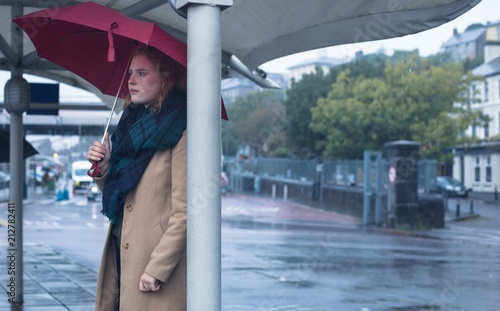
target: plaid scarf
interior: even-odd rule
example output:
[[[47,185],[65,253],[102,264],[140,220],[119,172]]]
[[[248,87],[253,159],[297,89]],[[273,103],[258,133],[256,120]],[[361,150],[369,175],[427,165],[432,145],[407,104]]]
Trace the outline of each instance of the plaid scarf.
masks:
[[[143,105],[131,104],[125,108],[116,130],[111,139],[112,143],[110,166],[105,182],[103,194],[103,207],[101,213],[110,219],[113,224],[121,221],[126,196],[138,183],[154,154],[158,150],[166,150],[174,147],[180,139],[186,127],[187,118],[186,113],[186,93],[172,91],[163,102],[160,112],[156,113]]]

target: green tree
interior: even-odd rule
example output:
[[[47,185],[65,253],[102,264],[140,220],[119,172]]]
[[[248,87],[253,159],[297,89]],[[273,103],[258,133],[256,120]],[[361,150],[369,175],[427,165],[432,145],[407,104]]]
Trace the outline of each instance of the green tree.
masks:
[[[360,157],[365,149],[379,149],[380,144],[397,135],[401,125],[397,121],[397,102],[389,97],[390,89],[380,78],[366,79],[364,77],[354,78],[350,76],[350,71],[346,69],[338,78],[331,91],[326,98],[320,98],[317,107],[312,109],[312,116],[311,129],[315,132],[322,133],[325,139],[317,141],[317,147],[330,157],[348,159],[355,159]]]
[[[316,73],[307,74],[302,76],[302,79],[298,82],[292,81],[291,87],[287,93],[287,98],[284,104],[286,108],[286,135],[290,151],[294,154],[300,157],[314,157],[316,151],[315,142],[321,138],[320,135],[314,132],[308,127],[311,119],[311,108],[315,108],[318,98],[326,96],[332,84],[331,75],[325,76],[322,70],[318,67]]]
[[[388,56],[382,53],[375,53],[371,54],[365,55],[351,62],[342,65],[335,71],[331,71],[333,82],[335,80],[339,73],[345,70],[345,69],[349,69],[351,77],[362,77],[368,78],[383,77],[384,73],[385,65],[389,58]]]
[[[484,57],[482,56],[477,56],[473,58],[466,58],[463,62],[463,67],[465,72],[472,70],[477,67],[483,64],[484,62]]]
[[[344,71],[333,85],[329,95],[319,100],[317,107],[312,109],[311,130],[325,138],[318,141],[318,146],[328,155],[335,158],[361,158],[365,149],[382,149],[384,142],[403,139],[417,141],[425,145],[422,155],[446,160],[446,148],[468,141],[462,134],[470,124],[484,122],[484,115],[471,109],[468,89],[475,78],[469,75],[464,76],[461,64],[446,64],[434,67],[429,60],[419,57],[417,51],[398,55],[399,61],[387,62],[383,78],[352,77],[349,70]]]
[[[239,98],[227,108],[230,120],[222,125],[222,147],[226,149],[225,154],[236,154],[239,146],[249,145],[252,149],[255,156],[274,156],[278,153],[283,154],[283,146],[287,144],[283,142],[285,121],[283,104],[278,93],[273,91],[264,91],[260,92],[254,92]]]
[[[370,78],[383,76],[384,72],[385,64],[388,58],[386,55],[379,53],[364,56],[352,62],[331,68],[329,73],[326,76],[318,67],[316,73],[304,75],[299,82],[293,81],[290,89],[287,93],[287,100],[285,101],[286,113],[286,135],[290,151],[296,156],[304,158],[316,157],[321,156],[322,150],[318,148],[317,141],[324,141],[323,133],[313,131],[310,127],[311,119],[311,109],[316,107],[319,98],[325,97],[331,89],[332,85],[337,79],[338,75],[344,70],[349,69],[351,77],[356,77],[361,76]]]

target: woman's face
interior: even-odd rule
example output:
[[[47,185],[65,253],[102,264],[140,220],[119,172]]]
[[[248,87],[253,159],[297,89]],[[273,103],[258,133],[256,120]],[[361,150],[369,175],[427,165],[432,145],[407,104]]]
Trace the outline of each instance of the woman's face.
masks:
[[[144,55],[140,54],[133,57],[129,70],[129,79],[128,84],[132,102],[136,104],[145,104],[147,105],[153,103],[156,99],[161,89],[161,81],[159,73],[156,70],[154,64]]]

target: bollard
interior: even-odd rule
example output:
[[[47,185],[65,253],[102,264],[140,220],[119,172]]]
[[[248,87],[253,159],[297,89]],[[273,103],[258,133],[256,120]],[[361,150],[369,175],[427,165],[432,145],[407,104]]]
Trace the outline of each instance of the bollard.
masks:
[[[448,197],[446,192],[444,192],[442,196],[443,200],[444,208],[445,206],[445,211],[450,211],[449,205],[448,202]]]
[[[274,183],[272,186],[272,200],[275,200],[276,198],[276,186]]]
[[[457,200],[456,211],[456,218],[460,217],[460,202],[461,201]]]
[[[470,214],[474,214],[474,202],[472,198],[470,201]]]
[[[285,203],[287,201],[288,193],[288,186],[286,185],[285,184],[283,192],[284,199]]]

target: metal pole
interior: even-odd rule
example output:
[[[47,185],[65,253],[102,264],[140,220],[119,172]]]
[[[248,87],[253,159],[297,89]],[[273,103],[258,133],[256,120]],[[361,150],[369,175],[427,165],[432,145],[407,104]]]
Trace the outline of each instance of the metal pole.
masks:
[[[221,95],[220,90],[221,72],[220,68],[221,60],[221,41],[220,36],[221,10],[218,6],[190,4],[188,8],[188,112],[187,122],[188,126],[187,179],[187,285],[187,310],[192,311],[204,310],[209,311],[221,310],[221,230],[220,221],[221,197],[220,192],[221,170],[220,162],[221,158]]]
[[[23,174],[22,170],[23,162],[23,151],[22,146],[23,138],[22,115],[15,114],[11,114],[10,119],[10,169],[11,173],[10,188],[9,217],[10,222],[8,230],[9,234],[9,246],[8,251],[10,260],[14,259],[14,266],[10,265],[9,268],[12,268],[10,276],[15,278],[9,278],[13,281],[15,289],[15,296],[13,302],[18,303],[23,303],[23,212]],[[14,240],[11,235],[12,231],[14,234]]]
[[[382,222],[382,176],[383,172],[382,171],[382,157],[381,152],[375,152],[376,156],[376,189],[375,210],[375,216],[376,220],[375,221],[377,226],[380,226]]]
[[[9,247],[8,252],[14,256],[14,274],[9,273],[11,281],[14,276],[15,297],[10,297],[14,303],[23,303],[23,225],[23,128],[23,119],[22,112],[15,109],[10,114],[10,167],[11,173],[10,190],[9,219],[14,222],[8,224],[13,227],[9,227],[9,235],[14,230],[15,241],[9,237]],[[23,54],[22,36],[17,26],[13,25],[11,31],[11,45],[17,57],[21,58]],[[11,14],[13,18],[23,14],[23,8],[18,1],[12,7]],[[11,73],[11,79],[22,78],[22,69],[16,68],[12,68]],[[23,105],[19,99],[19,103],[9,102],[11,107],[18,108]],[[12,210],[14,218],[10,216]],[[13,98],[7,98],[10,102]]]
[[[364,182],[363,189],[363,225],[366,226],[369,224],[370,204],[371,189],[370,180],[370,163],[371,165],[370,152],[368,151],[364,151],[364,164],[363,171],[364,179],[363,184]]]

